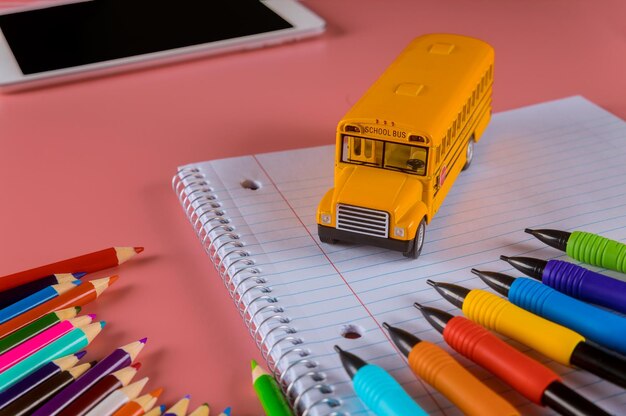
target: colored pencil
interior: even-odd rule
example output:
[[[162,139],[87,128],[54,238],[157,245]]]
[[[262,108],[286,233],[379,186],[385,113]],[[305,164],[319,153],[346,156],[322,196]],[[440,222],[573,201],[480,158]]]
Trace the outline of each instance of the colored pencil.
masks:
[[[223,412],[218,415],[219,416],[230,416],[231,414],[231,407],[227,407]]]
[[[5,407],[17,399],[30,391],[53,376],[74,366],[86,353],[84,350],[77,353],[63,357],[48,363],[27,377],[23,379],[8,389],[0,393],[0,409]]]
[[[151,410],[144,414],[144,416],[161,416],[164,411],[165,411],[166,407],[165,405],[161,405],[155,407]]]
[[[103,378],[75,400],[58,414],[65,416],[83,416],[104,399],[115,391],[122,387],[127,386],[134,377],[141,365],[138,362],[110,374]]]
[[[141,416],[153,408],[155,404],[162,392],[162,388],[160,388],[149,393],[131,401],[115,412],[112,416]]]
[[[0,374],[0,391],[3,391],[23,378],[34,372],[49,362],[56,359],[69,354],[75,353],[84,348],[98,335],[104,326],[104,322],[100,322],[91,324],[83,328],[77,328],[38,351]]]
[[[113,276],[86,282],[56,298],[42,304],[18,316],[11,320],[0,325],[0,338],[12,333],[36,320],[42,316],[50,312],[74,306],[83,306],[99,297],[107,288],[117,280],[118,276]]]
[[[73,307],[50,313],[45,315],[19,330],[14,332],[0,340],[0,354],[2,354],[40,333],[62,321],[74,318],[82,308],[79,307]]]
[[[29,270],[23,271],[0,277],[0,291],[23,285],[30,282],[55,273],[62,272],[68,273],[81,272],[91,273],[97,271],[113,267],[123,263],[135,255],[143,251],[143,247],[112,247],[100,251],[34,268]]]
[[[23,416],[28,415],[56,394],[78,379],[84,373],[90,369],[95,363],[95,362],[80,365],[59,373],[35,388],[27,394],[15,401],[4,409],[0,411],[0,416]]]
[[[293,415],[290,407],[275,379],[266,372],[262,367],[258,365],[256,361],[252,360],[251,364],[252,374],[252,379],[253,387],[264,409],[265,413],[277,416],[289,416]]]
[[[0,323],[4,323],[44,303],[56,298],[61,295],[75,288],[82,283],[80,280],[75,280],[69,283],[65,283],[49,286],[27,297],[0,310]]]
[[[96,315],[85,315],[73,319],[62,321],[34,337],[0,356],[0,372],[4,371],[29,356],[33,354],[54,341],[73,330],[91,324]]]
[[[86,416],[110,416],[132,400],[136,399],[149,379],[147,377],[120,389],[110,395],[88,412]]]
[[[187,416],[209,416],[210,410],[209,406],[206,402],[193,411]]]
[[[54,416],[58,414],[86,391],[108,375],[131,364],[145,345],[147,338],[128,344],[115,350],[74,383],[73,383],[33,413],[33,416]]]
[[[190,403],[190,395],[186,395],[165,412],[163,416],[185,416]]]
[[[82,278],[86,273],[64,273],[62,274],[54,274],[8,290],[0,292],[0,309],[8,306],[40,290],[53,285],[65,283],[69,283],[75,280]]]

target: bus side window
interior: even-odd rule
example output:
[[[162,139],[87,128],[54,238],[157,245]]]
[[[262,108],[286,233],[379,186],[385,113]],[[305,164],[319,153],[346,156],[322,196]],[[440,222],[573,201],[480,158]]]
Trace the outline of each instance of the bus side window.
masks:
[[[365,143],[365,156],[368,160],[369,159],[372,157],[372,143],[370,140],[366,140]]]

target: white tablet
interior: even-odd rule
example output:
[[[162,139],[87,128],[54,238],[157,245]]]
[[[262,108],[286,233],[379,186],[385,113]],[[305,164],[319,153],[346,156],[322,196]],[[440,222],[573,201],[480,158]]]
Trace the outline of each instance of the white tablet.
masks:
[[[110,73],[160,63],[245,49],[257,48],[316,35],[323,32],[325,24],[323,20],[294,0],[92,0],[0,15],[0,87],[4,90],[18,89],[54,82]]]

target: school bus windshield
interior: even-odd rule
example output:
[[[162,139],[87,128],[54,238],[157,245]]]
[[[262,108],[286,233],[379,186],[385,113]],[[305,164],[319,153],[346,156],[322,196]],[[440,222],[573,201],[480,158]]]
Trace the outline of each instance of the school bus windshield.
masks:
[[[341,161],[348,163],[363,165],[392,170],[402,171],[402,172],[424,176],[426,174],[428,153],[427,148],[377,140],[354,136],[344,135],[343,137],[342,156]]]

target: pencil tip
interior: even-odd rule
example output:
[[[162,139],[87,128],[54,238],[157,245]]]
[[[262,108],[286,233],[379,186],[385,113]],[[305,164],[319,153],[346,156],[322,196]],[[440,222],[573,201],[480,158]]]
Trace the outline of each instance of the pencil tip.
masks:
[[[230,416],[231,412],[231,407],[228,407],[222,412],[228,416]]]
[[[147,342],[148,338],[146,337],[143,338],[138,341],[141,342],[143,344],[145,344]]]
[[[155,390],[154,390],[148,394],[152,395],[150,396],[156,397],[158,398],[162,393],[163,392],[163,388],[159,388]]]
[[[74,308],[76,313],[78,314],[82,309],[82,308],[83,307],[77,306]]]
[[[192,397],[190,396],[192,395],[188,394],[184,396],[184,399],[189,399]]]
[[[96,314],[87,314],[88,317],[91,318],[92,321],[95,320],[96,316]]]
[[[138,254],[144,251],[144,247],[134,247],[134,251]]]
[[[113,275],[108,278],[108,286],[110,286],[116,281],[119,279],[119,275]]]
[[[131,367],[137,370],[139,370],[141,368],[142,364],[139,362],[135,362],[137,363],[131,364]]]
[[[254,360],[251,360],[251,369],[254,370],[258,365],[259,364],[255,361],[257,360],[252,359]]]
[[[100,321],[101,328],[104,328],[106,325],[106,321]]]
[[[78,279],[82,278],[83,277],[88,273],[85,272],[80,272],[76,273],[73,273],[73,276]]]
[[[79,352],[75,354],[74,354],[77,359],[79,359],[83,358],[86,354],[88,352],[84,351],[81,351]]]
[[[164,412],[166,409],[166,405],[163,404],[159,406],[161,412]]]

